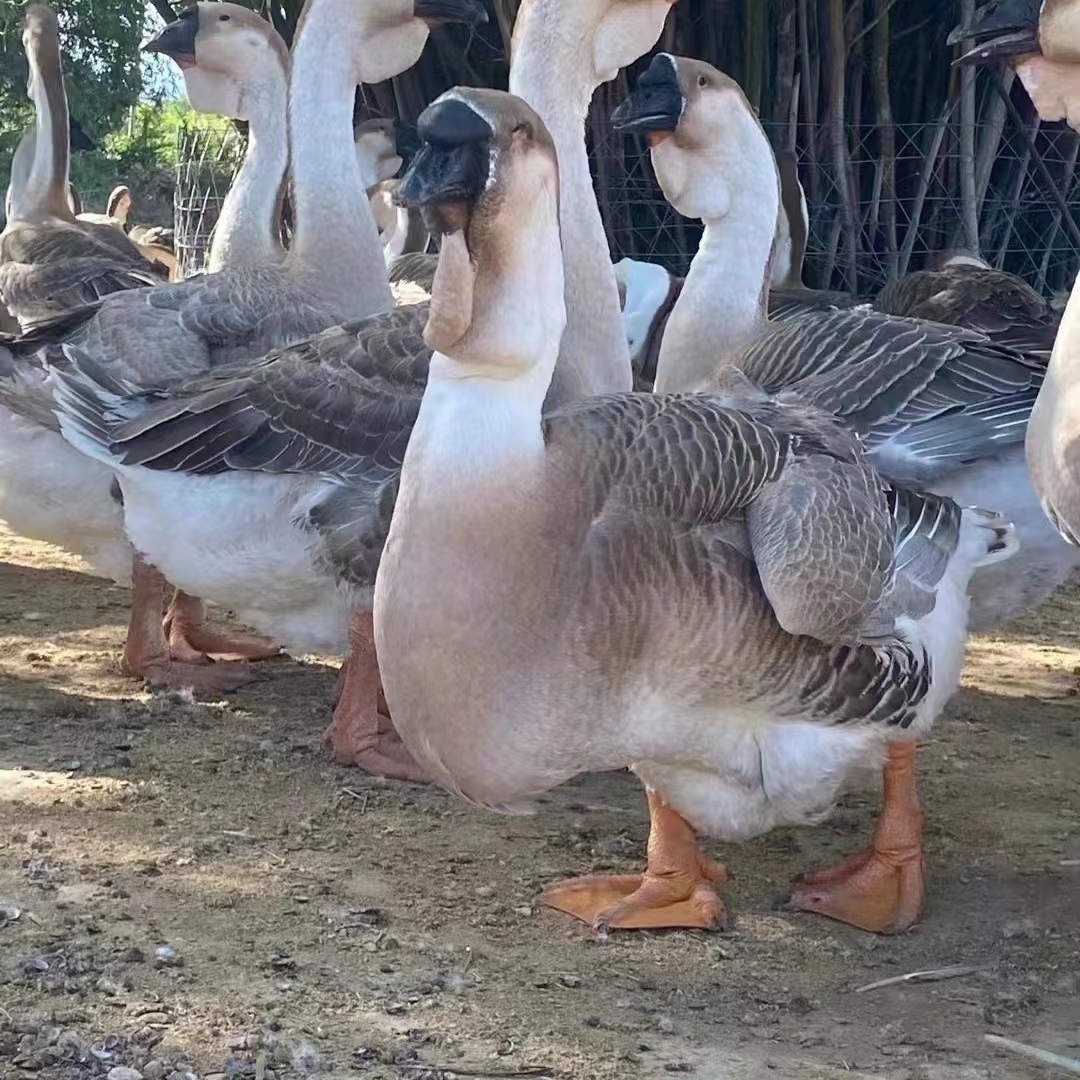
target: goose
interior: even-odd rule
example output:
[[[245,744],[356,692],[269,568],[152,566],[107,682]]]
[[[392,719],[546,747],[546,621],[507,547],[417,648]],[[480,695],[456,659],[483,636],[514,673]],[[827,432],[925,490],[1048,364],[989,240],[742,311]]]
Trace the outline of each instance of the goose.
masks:
[[[226,342],[228,326],[214,330],[223,317],[238,319],[232,304],[282,261],[273,223],[286,164],[285,104],[288,78],[288,56],[270,24],[235,4],[209,4],[188,10],[149,45],[179,60],[193,106],[249,119],[253,130],[245,163],[226,203],[212,251],[212,261],[234,260],[232,288],[197,290],[182,315]],[[2,457],[20,465],[5,470],[0,500],[3,515],[17,532],[53,541],[79,553],[100,573],[125,581],[133,564],[119,507],[109,493],[114,483],[112,470],[71,450],[56,434],[39,424],[44,396],[46,416],[52,393],[35,356],[9,355],[6,405],[28,414],[29,421],[16,417],[4,432]],[[124,658],[124,669],[155,684],[229,690],[252,677],[242,666],[207,665],[201,653],[256,659],[277,652],[267,642],[243,638],[222,640],[202,627],[198,602],[180,593],[171,609],[168,646],[161,638],[160,615],[163,581],[156,569],[137,559],[134,568],[135,598]],[[60,335],[58,346],[107,350],[107,360],[121,375],[159,381],[170,374],[205,367],[206,341],[185,328],[171,309],[152,305],[168,300],[170,294],[153,292],[146,296],[129,294],[104,303],[74,335]],[[156,335],[157,351],[147,350],[145,334]],[[207,285],[221,281],[223,274],[205,278]],[[57,345],[49,355],[62,364]]]
[[[84,212],[81,208],[81,200],[71,207],[78,221],[113,227],[126,235],[147,261],[165,267],[170,281],[182,280],[182,270],[173,250],[167,244],[148,242],[147,236],[155,227],[128,225],[127,221],[133,202],[130,190],[126,185],[117,185],[109,195],[104,213]]]
[[[736,82],[706,63],[662,54],[640,79],[632,97],[614,115],[617,126],[649,132],[654,170],[668,200],[681,214],[706,220],[703,238],[680,297],[670,317],[660,351],[657,391],[694,389],[707,384],[721,366],[733,363],[769,392],[806,378],[837,379],[859,358],[877,357],[876,367],[859,368],[862,382],[841,405],[841,413],[869,443],[876,468],[894,482],[919,484],[965,505],[994,505],[1016,526],[1024,555],[1008,567],[991,563],[972,578],[971,629],[988,629],[1040,603],[1062,584],[1078,563],[1076,554],[1044,520],[1024,463],[1022,446],[1031,410],[1045,371],[1045,361],[996,345],[976,331],[884,315],[865,307],[817,312],[770,325],[762,310],[778,209],[776,164],[768,140]]]
[[[1080,132],[1080,5],[1069,0],[1021,3],[1014,2],[979,9],[980,22],[954,31],[949,40],[986,39],[960,61],[984,63],[1004,58],[1015,68],[1042,120],[1063,120]],[[1074,285],[1060,324],[1044,384],[1038,396],[1027,432],[1026,453],[1031,479],[1047,519],[1068,543],[1080,548],[1080,330],[1080,290]]]
[[[115,464],[124,496],[128,532],[136,548],[181,587],[222,603],[293,652],[348,652],[337,706],[323,742],[336,761],[411,780],[422,776],[378,708],[379,678],[372,637],[371,592],[401,454],[423,387],[430,352],[422,338],[427,308],[416,305],[333,328],[304,344],[157,395],[133,395],[77,355],[57,404],[66,434],[87,453]],[[564,335],[560,362],[572,368],[559,394],[631,385],[630,366],[619,322],[618,293],[606,249],[595,248],[603,228],[588,168],[584,123],[595,88],[656,43],[671,5],[665,0],[528,0],[518,9],[510,81],[547,116],[563,162],[567,278],[584,284],[567,292],[569,304],[581,306],[576,329]],[[205,529],[198,515],[213,506],[214,527]]]
[[[112,191],[107,199],[105,211],[101,214],[82,211],[81,199],[77,199],[77,205],[72,207],[77,220],[112,226],[123,232],[127,233],[127,219],[133,204],[130,189],[125,185],[117,185]]]
[[[425,337],[433,350],[426,388],[402,465],[398,496],[374,590],[376,638],[388,704],[405,744],[436,781],[476,805],[507,810],[581,772],[631,767],[647,787],[652,826],[646,874],[578,879],[549,887],[544,902],[601,930],[722,924],[724,869],[697,849],[693,828],[732,839],[825,816],[842,783],[863,765],[885,758],[885,810],[867,853],[800,886],[794,904],[872,930],[902,930],[918,918],[924,897],[913,748],[956,685],[963,653],[966,579],[976,565],[1012,553],[1011,528],[987,512],[962,510],[951,500],[884,485],[869,465],[856,437],[831,416],[792,399],[770,399],[736,373],[723,392],[698,395],[609,394],[542,413],[565,319],[559,207],[561,166],[542,119],[520,99],[495,91],[458,88],[443,95],[419,118],[425,146],[402,181],[401,192],[441,232],[439,264]]]
[[[16,148],[6,200],[7,221],[0,240],[0,300],[24,326],[114,291],[160,283],[168,276],[157,272],[119,230],[75,219],[69,201],[68,171],[70,154],[68,113],[56,14],[45,5],[33,4],[24,9],[23,42],[30,70],[28,89],[37,117]]]
[[[395,203],[396,182],[394,178],[404,163],[405,155],[412,152],[413,134],[407,126],[396,120],[372,119],[357,125],[355,137],[357,154],[387,266],[404,253],[426,251],[429,241],[427,231],[419,214],[411,212]]]

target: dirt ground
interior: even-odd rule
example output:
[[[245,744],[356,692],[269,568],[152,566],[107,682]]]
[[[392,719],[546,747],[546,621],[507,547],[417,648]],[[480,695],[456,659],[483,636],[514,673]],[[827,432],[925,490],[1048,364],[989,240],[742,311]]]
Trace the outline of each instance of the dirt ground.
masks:
[[[822,829],[776,832],[753,844],[712,846],[736,877],[728,897],[737,920],[733,932],[617,935],[607,942],[535,903],[541,885],[564,874],[639,868],[647,824],[641,788],[630,774],[589,777],[552,794],[535,817],[509,819],[473,812],[438,790],[380,781],[326,764],[319,745],[335,674],[331,666],[282,660],[261,666],[259,683],[226,700],[202,703],[144,693],[117,673],[127,593],[83,574],[61,553],[0,534],[0,1070],[2,1078],[160,1080],[501,1077],[630,1078],[691,1074],[711,1080],[874,1078],[882,1080],[976,1080],[1064,1076],[986,1043],[993,1033],[1077,1059],[1080,1054],[1080,595],[1077,589],[1000,635],[973,641],[965,685],[924,754],[929,900],[926,922],[910,935],[886,940],[778,908],[787,883],[801,870],[833,861],[867,837],[878,797],[853,797]],[[858,989],[883,979],[956,964],[971,970],[949,980]]]

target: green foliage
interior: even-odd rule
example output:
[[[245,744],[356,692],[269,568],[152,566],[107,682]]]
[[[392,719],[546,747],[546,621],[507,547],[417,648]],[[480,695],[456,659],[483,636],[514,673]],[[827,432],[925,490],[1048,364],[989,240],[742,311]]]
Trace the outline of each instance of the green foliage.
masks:
[[[92,140],[102,136],[119,124],[127,109],[137,100],[141,88],[139,45],[143,37],[146,14],[144,0],[68,0],[56,6],[60,27],[70,114]],[[27,118],[25,91],[27,69],[21,41],[22,5],[6,3],[0,5],[0,127],[5,135],[24,126]]]

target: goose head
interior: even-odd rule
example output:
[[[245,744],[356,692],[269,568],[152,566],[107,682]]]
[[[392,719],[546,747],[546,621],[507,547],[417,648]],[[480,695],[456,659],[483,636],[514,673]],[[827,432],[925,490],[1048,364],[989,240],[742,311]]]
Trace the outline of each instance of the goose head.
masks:
[[[288,52],[283,41],[271,24],[253,11],[234,3],[200,0],[143,45],[144,50],[169,56],[182,71],[189,100],[194,109],[248,121],[256,103],[271,94],[278,97],[288,80],[290,65]]]
[[[951,249],[937,252],[930,261],[930,270],[945,270],[952,267],[966,267],[987,270],[991,269],[990,264],[973,252],[963,249]]]
[[[56,13],[45,4],[30,4],[23,10],[22,43],[31,68],[31,81],[36,70],[39,73],[42,69],[59,67],[60,62],[59,29]],[[33,97],[32,81],[29,94]]]
[[[499,91],[456,88],[439,97],[421,116],[417,126],[423,145],[397,189],[400,203],[421,210],[429,230],[442,238],[425,339],[430,347],[443,355],[511,378],[550,345],[552,364],[565,323],[562,259],[558,228],[558,164],[553,140],[538,114],[520,98]]]
[[[779,204],[779,178],[771,147],[739,84],[706,62],[660,53],[639,79],[631,96],[614,111],[611,122],[617,131],[642,133],[649,139],[655,173],[669,203],[683,216],[713,221],[728,216],[737,193],[750,191],[758,195],[766,177],[775,185],[777,208]]]
[[[541,45],[547,39],[551,48],[540,50],[539,55],[547,56],[549,51],[556,49],[575,74],[594,88],[616,77],[620,69],[649,52],[659,39],[669,11],[677,0],[521,0],[513,37],[512,55],[516,57],[522,38],[527,34],[538,33]]]
[[[369,189],[396,176],[403,163],[403,157],[398,151],[396,121],[389,119],[370,119],[356,126],[354,136],[357,157],[365,189]]]
[[[1076,0],[993,0],[978,9],[972,22],[954,29],[947,40],[950,45],[973,40],[977,45],[957,60],[957,64],[984,64],[1002,60],[1014,67],[1041,118],[1048,121],[1064,120],[1080,131],[1080,2]]]
[[[348,13],[347,31],[351,35],[356,83],[377,83],[400,74],[410,68],[418,61],[433,27],[456,23],[474,26],[486,22],[489,17],[481,0],[350,0],[343,7]]]

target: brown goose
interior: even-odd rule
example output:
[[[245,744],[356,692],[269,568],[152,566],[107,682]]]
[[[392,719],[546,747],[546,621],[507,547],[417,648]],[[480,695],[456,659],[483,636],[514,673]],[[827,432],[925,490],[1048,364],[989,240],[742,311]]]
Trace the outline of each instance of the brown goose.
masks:
[[[541,415],[565,320],[557,154],[542,121],[523,101],[495,91],[457,89],[441,97],[419,121],[428,145],[412,164],[401,189],[444,233],[426,337],[433,350],[426,389],[403,462],[399,493],[375,588],[376,637],[388,702],[407,747],[440,783],[477,805],[507,808],[585,771],[631,767],[648,787],[652,827],[645,875],[597,876],[555,885],[546,903],[607,929],[722,924],[726,915],[717,887],[727,876],[695,843],[691,826],[732,840],[824,816],[852,773],[887,756],[885,809],[870,847],[863,855],[805,881],[796,903],[869,930],[904,929],[919,917],[923,895],[918,803],[912,766],[914,748],[957,683],[964,645],[964,589],[974,566],[1009,553],[1010,528],[984,512],[962,510],[949,500],[886,487],[869,466],[856,438],[831,417],[792,399],[774,402],[736,374],[721,393],[705,395],[605,395]]]
[[[778,185],[775,161],[768,140],[737,84],[707,63],[664,55],[656,59],[616,118],[619,124],[649,131],[654,169],[668,200],[680,213],[706,221],[702,241],[681,295],[669,320],[660,353],[657,390],[686,390],[706,385],[723,366],[734,364],[771,393],[809,379],[831,382],[860,362],[858,385],[852,384],[839,403],[840,413],[867,439],[876,467],[893,481],[926,486],[965,505],[994,505],[1017,526],[1023,554],[1009,565],[981,569],[972,580],[971,626],[988,628],[1039,603],[1059,586],[1078,563],[1077,552],[1063,543],[1038,512],[1039,501],[1025,470],[1022,447],[1031,411],[1045,372],[1045,361],[1001,346],[972,330],[885,315],[865,307],[817,312],[773,324],[765,318],[766,285],[778,211]]]
[[[421,775],[377,709],[379,681],[372,640],[370,597],[397,465],[422,389],[429,352],[421,337],[427,309],[420,305],[338,327],[292,349],[153,396],[131,394],[78,355],[59,407],[69,439],[116,466],[125,501],[127,528],[135,545],[182,587],[226,605],[297,652],[351,649],[340,701],[325,739],[337,759],[393,775]],[[560,391],[631,382],[611,261],[593,247],[603,228],[589,173],[584,131],[586,113],[597,86],[656,43],[670,5],[639,0],[529,0],[519,8],[511,81],[537,102],[556,138],[564,173],[567,279],[600,282],[607,273],[612,289],[567,291],[571,303],[582,308],[576,326],[589,334],[583,343],[568,332],[562,342],[570,372]],[[574,43],[558,53],[552,53],[552,40]]]
[[[7,197],[7,223],[0,237],[0,301],[25,325],[114,292],[167,280],[167,272],[157,272],[121,232],[105,225],[77,221],[68,199],[70,153],[68,112],[56,16],[48,6],[34,3],[24,10],[23,41],[30,69],[29,90],[37,117],[16,151]]]
[[[1042,3],[1015,1],[979,9],[980,21],[974,26],[959,28],[949,41],[977,39],[983,42],[963,59],[969,62],[989,62],[1003,57],[1014,67],[1044,121],[1063,119],[1080,132],[1080,5],[1073,0],[1046,0]],[[1033,410],[1027,436],[1026,450],[1031,479],[1047,517],[1065,539],[1080,547],[1080,290],[1075,285],[1061,321],[1044,385]]]

